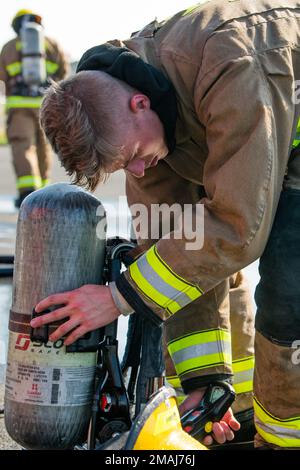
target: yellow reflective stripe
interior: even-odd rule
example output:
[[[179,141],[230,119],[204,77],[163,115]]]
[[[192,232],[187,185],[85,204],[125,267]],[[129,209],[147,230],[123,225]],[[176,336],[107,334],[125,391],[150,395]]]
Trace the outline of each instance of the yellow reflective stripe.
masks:
[[[246,393],[248,392],[252,392],[253,388],[253,380],[249,380],[251,381],[245,381],[241,383],[234,383],[233,386],[236,394]]]
[[[6,69],[8,73],[8,75],[12,77],[17,75],[21,73],[22,67],[22,66],[21,62],[17,61],[16,62],[9,64],[6,67]]]
[[[234,379],[233,384],[235,391],[237,394],[249,392],[253,391],[253,384],[254,362],[254,356],[250,356],[242,359],[234,360],[232,364],[232,367],[234,375]]]
[[[164,281],[160,275],[161,274],[156,272],[149,262],[146,253],[142,258],[137,261],[137,265],[139,270],[142,277],[147,280],[151,280],[151,285],[159,295],[162,295],[166,300],[167,298],[165,305],[162,306],[166,309],[170,303],[170,307],[175,300],[177,310],[181,308],[187,304],[191,302],[190,298],[180,291],[176,289],[169,284]]]
[[[295,148],[299,145],[300,141],[300,117],[298,120],[296,133],[295,137],[293,141],[292,147]]]
[[[171,354],[173,354],[181,349],[200,344],[203,344],[211,342],[220,341],[231,342],[231,337],[230,333],[226,330],[216,329],[206,330],[202,332],[197,332],[177,339],[169,343],[168,344],[168,349]]]
[[[225,364],[231,365],[231,337],[229,332],[225,330],[216,329],[202,332],[198,332],[175,340],[168,344],[168,350],[173,361],[178,377],[188,372]]]
[[[43,97],[33,97],[13,96],[8,96],[6,99],[6,109],[17,108],[40,108],[42,101]]]
[[[15,62],[6,66],[7,73],[12,77],[22,73],[22,63],[20,62]],[[59,68],[59,64],[50,61],[46,61],[46,70],[48,74],[52,74],[56,73]]]
[[[37,176],[31,175],[24,175],[26,176],[19,177],[17,180],[17,187],[18,189],[27,188],[40,188],[41,186],[41,178]]]
[[[274,416],[266,410],[256,397],[254,397],[255,426],[260,435],[268,442],[283,447],[300,447],[300,417],[281,419]]]
[[[241,372],[247,370],[253,370],[254,366],[254,356],[250,356],[240,359],[234,360],[232,366],[233,368],[233,372],[236,373]]]
[[[168,376],[167,375],[166,380],[173,388],[181,388],[181,382],[178,376]]]
[[[190,283],[179,276],[164,262],[158,253],[155,244],[151,249],[147,251],[146,256],[149,263],[165,282],[173,287],[179,291],[183,292],[192,300],[197,299],[202,293],[195,285]]]
[[[48,74],[54,74],[59,69],[59,65],[57,63],[47,60],[46,61],[46,70]]]
[[[159,306],[165,309],[172,315],[202,295],[202,291],[195,285],[178,276],[162,259],[159,255],[155,245],[129,267],[129,271],[132,278],[142,293]]]
[[[172,306],[167,305],[171,300],[164,296],[154,289],[152,286],[141,274],[138,267],[137,262],[130,265],[129,270],[131,276],[133,280],[137,285],[140,290],[151,300],[157,304],[158,306],[163,307],[169,310],[169,306],[170,308],[170,313],[176,313],[176,311],[180,310],[181,306],[174,302]]]
[[[245,358],[233,361],[232,366],[234,374],[234,381],[233,385],[236,393],[239,394],[241,393],[252,392],[253,388],[254,357],[255,356],[250,356]],[[181,384],[180,379],[176,376],[167,376],[166,379],[169,384],[174,388],[178,389],[181,388]],[[210,334],[204,333],[206,334],[202,336],[208,340],[215,340],[215,336]],[[195,344],[196,338],[194,338],[194,342],[191,337],[189,345]],[[224,334],[224,339],[230,339],[230,334],[226,337]],[[173,350],[178,350],[179,345],[177,343],[177,347]],[[187,345],[186,341],[185,343],[181,343],[181,345]],[[242,380],[242,379],[250,378],[250,380]]]
[[[16,40],[16,50],[18,51],[22,50],[22,42],[18,40],[17,42]],[[45,42],[45,49],[47,50],[49,49],[49,45],[46,39]]]
[[[176,364],[176,370],[179,376],[186,374],[186,373],[207,368],[214,367],[225,364],[231,364],[231,353],[218,352],[220,353],[206,355],[198,357],[184,361],[179,364]]]

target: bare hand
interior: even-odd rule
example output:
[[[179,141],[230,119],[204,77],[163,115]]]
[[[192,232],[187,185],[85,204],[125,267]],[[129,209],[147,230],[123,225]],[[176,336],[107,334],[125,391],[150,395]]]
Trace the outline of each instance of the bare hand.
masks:
[[[234,431],[238,431],[240,428],[240,423],[236,420],[234,416],[231,407],[225,414],[220,422],[213,422],[212,435],[208,435],[203,439],[203,444],[207,446],[213,444],[213,438],[220,444],[224,444],[227,440],[231,442],[234,438]],[[189,410],[197,406],[201,400],[206,390],[205,388],[192,391],[183,402],[179,405],[179,409],[180,415],[182,415]]]
[[[65,345],[69,345],[88,332],[102,327],[114,321],[120,314],[112,298],[109,287],[96,285],[85,285],[72,291],[52,295],[43,300],[36,305],[35,309],[38,313],[43,311],[50,307],[58,305],[65,305],[59,308],[32,320],[30,325],[34,328],[66,318],[70,318],[56,329],[49,338],[53,343],[62,337],[68,335],[64,342]]]

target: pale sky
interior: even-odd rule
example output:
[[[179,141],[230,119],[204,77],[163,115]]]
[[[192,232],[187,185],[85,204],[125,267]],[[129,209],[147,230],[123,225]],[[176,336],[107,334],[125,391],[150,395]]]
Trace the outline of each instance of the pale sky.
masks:
[[[46,34],[60,42],[72,60],[78,60],[85,50],[109,39],[124,39],[129,37],[131,32],[138,30],[156,17],[160,20],[197,3],[197,0],[111,0],[104,1],[97,0],[8,0],[2,0],[0,19],[0,47],[15,35],[10,25],[17,11],[24,8],[33,10],[42,16]]]

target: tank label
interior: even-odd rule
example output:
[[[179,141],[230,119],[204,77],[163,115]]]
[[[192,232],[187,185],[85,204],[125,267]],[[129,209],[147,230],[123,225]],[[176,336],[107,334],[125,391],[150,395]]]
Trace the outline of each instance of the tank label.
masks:
[[[58,363],[61,367],[96,366],[96,353],[66,353],[66,348],[61,339],[53,343],[49,341],[46,345],[37,341],[31,342],[29,334],[10,332],[9,336],[8,357],[13,361],[24,364],[34,364],[38,363],[40,366],[51,367],[55,367]]]
[[[91,403],[93,392],[95,366],[63,367],[47,367],[34,364],[26,364],[13,361],[7,363],[6,382],[6,398],[22,403],[29,403],[37,405],[50,406],[76,406]]]

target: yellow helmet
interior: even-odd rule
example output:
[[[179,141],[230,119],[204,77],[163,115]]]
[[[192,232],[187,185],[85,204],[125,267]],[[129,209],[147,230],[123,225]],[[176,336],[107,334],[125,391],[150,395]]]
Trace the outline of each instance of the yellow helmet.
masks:
[[[28,16],[30,20],[39,24],[42,24],[42,17],[31,10],[27,9],[22,9],[17,12],[12,21],[11,25],[14,30],[18,35],[22,22],[24,16]]]

